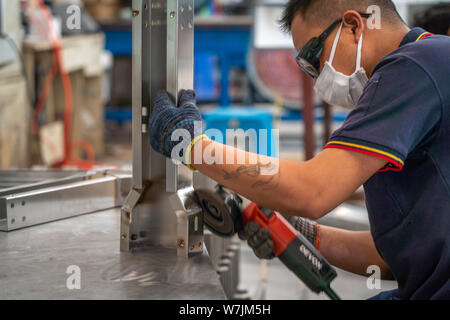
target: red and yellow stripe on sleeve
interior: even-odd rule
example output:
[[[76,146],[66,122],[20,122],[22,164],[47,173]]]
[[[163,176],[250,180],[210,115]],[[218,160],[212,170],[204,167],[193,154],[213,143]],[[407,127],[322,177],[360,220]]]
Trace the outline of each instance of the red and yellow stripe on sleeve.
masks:
[[[386,151],[381,150],[377,148],[371,147],[356,143],[351,142],[337,141],[330,141],[325,147],[325,149],[330,148],[334,148],[346,150],[353,151],[377,157],[384,160],[388,162],[387,166],[379,172],[390,171],[401,171],[404,165],[404,161],[398,157],[393,154]]]
[[[417,38],[416,42],[420,41],[421,40],[430,36],[431,36],[435,35],[433,33],[425,32],[423,33]]]

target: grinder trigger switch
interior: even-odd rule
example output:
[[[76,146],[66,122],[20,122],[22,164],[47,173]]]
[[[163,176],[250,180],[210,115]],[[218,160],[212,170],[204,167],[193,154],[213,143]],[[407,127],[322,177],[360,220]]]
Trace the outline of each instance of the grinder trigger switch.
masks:
[[[259,207],[259,208],[264,215],[268,218],[270,218],[274,215],[274,211],[270,209],[262,208],[264,207]]]

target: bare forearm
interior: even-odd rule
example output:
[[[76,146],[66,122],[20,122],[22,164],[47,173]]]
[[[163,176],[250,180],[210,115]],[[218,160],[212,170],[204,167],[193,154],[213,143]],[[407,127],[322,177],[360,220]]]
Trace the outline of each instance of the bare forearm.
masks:
[[[350,272],[364,276],[368,276],[367,269],[370,266],[375,265],[380,267],[382,278],[386,280],[392,280],[393,278],[389,267],[381,257],[375,247],[373,239],[369,231],[365,232],[360,232],[348,231],[324,226],[320,226],[320,239],[319,250],[324,257],[332,264],[337,267]]]
[[[362,154],[343,150],[333,149],[324,150],[313,159],[305,162],[283,160],[255,155],[205,139],[196,144],[191,156],[191,160],[196,169],[227,187],[260,205],[288,214],[310,218],[315,220],[325,215],[343,202],[372,175],[386,164],[382,160]],[[215,161],[208,161],[208,157]]]
[[[300,215],[305,217],[316,218],[312,216],[310,204],[318,195],[314,192],[318,189],[313,186],[318,182],[311,179],[311,175],[302,173],[308,172],[307,163],[296,162],[271,158],[263,156],[258,156],[207,140],[203,140],[203,150],[209,147],[219,151],[223,157],[220,163],[208,164],[204,161],[200,164],[194,164],[194,168],[205,174],[226,187],[231,189],[262,206],[274,209],[281,212],[292,215]],[[193,153],[192,158],[193,163],[197,162]],[[232,158],[229,157],[233,154]]]

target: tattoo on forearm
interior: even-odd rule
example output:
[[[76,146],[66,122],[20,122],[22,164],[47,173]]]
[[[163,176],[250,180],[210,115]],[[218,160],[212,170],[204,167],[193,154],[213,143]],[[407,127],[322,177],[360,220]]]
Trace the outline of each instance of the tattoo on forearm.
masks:
[[[231,180],[236,179],[244,175],[248,177],[258,179],[258,181],[254,182],[252,185],[253,188],[261,188],[265,190],[272,190],[277,188],[279,184],[280,176],[280,172],[278,166],[276,168],[276,172],[273,164],[269,163],[266,165],[260,163],[253,165],[247,165],[239,167],[234,171],[230,172],[223,170],[224,176],[224,180]],[[266,172],[265,174],[261,174],[264,169]]]
[[[261,169],[262,167],[260,163],[253,165],[246,165],[238,167],[235,171],[231,172],[227,172],[226,170],[223,170],[224,174],[224,178],[225,180],[229,180],[234,179],[244,174],[250,177],[255,178],[261,175]],[[270,164],[267,166],[265,167],[270,167]]]
[[[278,174],[269,176],[268,175],[269,179],[255,182],[252,186],[254,188],[261,188],[265,190],[273,190],[277,188],[279,184],[280,174],[279,172]]]

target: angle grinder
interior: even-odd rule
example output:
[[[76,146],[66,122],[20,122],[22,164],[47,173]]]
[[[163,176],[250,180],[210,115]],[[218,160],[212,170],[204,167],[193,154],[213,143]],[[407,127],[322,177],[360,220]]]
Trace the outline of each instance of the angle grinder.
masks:
[[[196,190],[198,200],[203,209],[205,225],[214,233],[222,237],[231,237],[240,231],[247,223],[255,221],[263,228],[267,228],[271,234],[271,239],[274,244],[274,254],[307,286],[314,292],[318,294],[324,291],[332,300],[339,300],[338,296],[331,288],[331,283],[337,276],[337,272],[303,235],[298,231],[278,212],[262,208],[255,204],[218,185],[215,190],[200,189]]]

